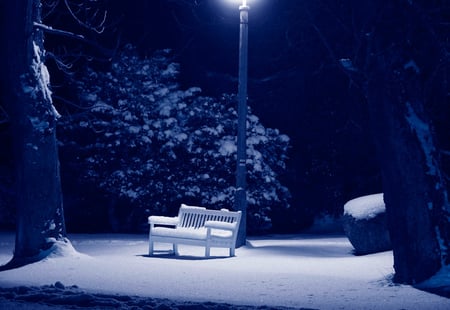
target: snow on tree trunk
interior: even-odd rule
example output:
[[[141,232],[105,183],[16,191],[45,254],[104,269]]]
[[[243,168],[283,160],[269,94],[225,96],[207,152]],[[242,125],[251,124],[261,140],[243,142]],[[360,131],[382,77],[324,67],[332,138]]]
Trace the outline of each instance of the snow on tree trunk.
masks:
[[[44,62],[45,52],[43,46],[43,32],[33,27],[35,22],[40,22],[41,3],[37,0],[8,1],[5,5],[8,23],[14,31],[5,33],[10,43],[7,52],[6,72],[9,78],[7,89],[8,107],[14,132],[14,150],[16,155],[17,215],[15,252],[10,265],[19,265],[45,257],[54,247],[59,242],[67,243],[63,212],[59,166],[55,128],[58,115],[52,103],[48,72]]]

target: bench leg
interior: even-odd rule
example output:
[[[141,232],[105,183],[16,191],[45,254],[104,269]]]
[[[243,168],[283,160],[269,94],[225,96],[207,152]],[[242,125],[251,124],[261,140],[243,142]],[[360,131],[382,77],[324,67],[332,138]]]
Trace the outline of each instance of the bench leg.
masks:
[[[210,247],[207,245],[206,244],[205,251],[205,257],[209,258],[210,256]]]
[[[150,238],[149,243],[149,256],[153,256],[154,248],[154,243]]]
[[[235,255],[235,248],[233,247],[231,247],[229,252],[231,257],[234,257]]]
[[[178,250],[178,245],[174,243],[173,245],[173,249],[174,255],[178,256],[179,255]]]

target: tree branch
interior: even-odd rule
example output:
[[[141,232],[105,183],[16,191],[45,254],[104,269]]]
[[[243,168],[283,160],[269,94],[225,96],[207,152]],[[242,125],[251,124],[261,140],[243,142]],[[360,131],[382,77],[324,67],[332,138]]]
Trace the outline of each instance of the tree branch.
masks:
[[[327,39],[316,24],[311,23],[311,27],[314,29],[322,43],[328,52],[331,59],[341,70],[348,78],[351,84],[356,86],[360,90],[364,89],[361,84],[362,82],[361,78],[356,78],[357,75],[359,75],[359,71],[353,64],[350,59],[339,59],[330,45]]]
[[[77,34],[67,31],[59,29],[56,29],[41,23],[34,22],[34,27],[42,30],[46,32],[51,34],[58,35],[70,38],[81,41],[92,46],[101,51],[101,53],[102,53],[108,57],[112,57],[114,55],[116,48],[112,49],[108,49],[102,46],[96,42],[88,39],[82,35]]]
[[[35,28],[41,29],[48,33],[59,35],[75,39],[80,40],[84,40],[82,41],[88,40],[82,35],[67,31],[53,28],[49,26],[45,25],[41,23],[34,22],[34,24],[33,24]]]
[[[105,27],[104,26],[106,19],[107,15],[107,11],[106,10],[103,12],[103,16],[99,22],[98,21],[98,25],[92,25],[85,22],[81,20],[73,10],[70,5],[68,0],[64,0],[64,2],[69,12],[74,19],[82,26],[86,28],[94,31],[100,34],[104,31]],[[91,15],[92,19],[95,19],[98,15],[99,10],[97,10]]]
[[[44,15],[43,19],[50,15],[55,11],[59,4],[60,0],[46,0],[48,1],[43,1],[43,3],[42,3],[48,10]]]

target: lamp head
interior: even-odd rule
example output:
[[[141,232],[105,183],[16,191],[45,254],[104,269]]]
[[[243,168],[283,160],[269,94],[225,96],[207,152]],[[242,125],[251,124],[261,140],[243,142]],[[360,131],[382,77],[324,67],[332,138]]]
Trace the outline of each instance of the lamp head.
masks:
[[[249,6],[247,4],[247,0],[228,0],[228,2],[232,3],[236,3],[236,4],[240,3],[242,7],[243,6],[245,7]]]

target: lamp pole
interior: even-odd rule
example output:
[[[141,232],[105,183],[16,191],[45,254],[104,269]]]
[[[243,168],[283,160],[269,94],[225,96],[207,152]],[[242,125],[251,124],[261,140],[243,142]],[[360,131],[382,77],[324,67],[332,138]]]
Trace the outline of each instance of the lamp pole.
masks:
[[[247,119],[247,88],[248,34],[248,15],[249,7],[246,0],[243,0],[243,4],[239,7],[240,15],[240,27],[239,50],[239,71],[238,94],[238,111],[237,146],[236,190],[235,195],[235,210],[238,210],[242,212],[241,220],[237,238],[237,246],[239,247],[246,244],[247,209],[246,176],[246,157]]]

